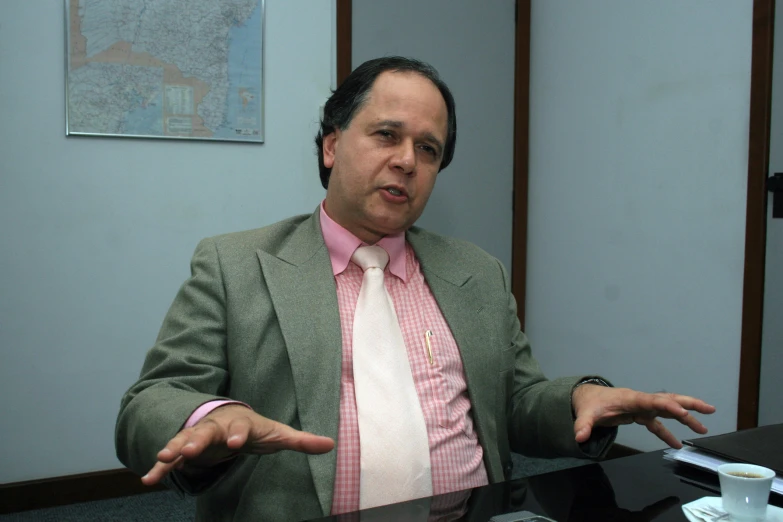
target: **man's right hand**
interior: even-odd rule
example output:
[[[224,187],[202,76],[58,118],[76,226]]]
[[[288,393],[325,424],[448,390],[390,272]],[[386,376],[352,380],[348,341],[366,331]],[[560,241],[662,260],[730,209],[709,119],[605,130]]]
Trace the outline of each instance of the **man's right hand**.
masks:
[[[158,461],[142,479],[143,484],[150,486],[158,483],[172,471],[177,468],[190,473],[203,471],[240,453],[267,454],[283,450],[291,450],[314,454],[326,453],[334,448],[335,442],[330,438],[296,430],[288,426],[261,416],[243,405],[229,404],[215,409],[193,426],[180,431],[157,455]]]

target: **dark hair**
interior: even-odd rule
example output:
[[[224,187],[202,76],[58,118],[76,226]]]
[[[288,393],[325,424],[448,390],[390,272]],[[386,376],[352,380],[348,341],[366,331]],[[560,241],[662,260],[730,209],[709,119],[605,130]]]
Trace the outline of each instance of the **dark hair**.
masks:
[[[391,56],[366,61],[354,70],[338,88],[334,91],[325,104],[323,118],[320,123],[320,129],[315,139],[317,148],[320,178],[323,187],[327,188],[332,169],[324,166],[323,138],[339,129],[343,130],[347,128],[356,114],[366,102],[370,91],[375,81],[380,74],[387,71],[416,73],[431,81],[439,90],[445,101],[448,115],[447,124],[447,135],[440,170],[447,168],[453,157],[456,139],[456,119],[454,98],[448,87],[441,79],[434,67],[418,60],[396,56]]]

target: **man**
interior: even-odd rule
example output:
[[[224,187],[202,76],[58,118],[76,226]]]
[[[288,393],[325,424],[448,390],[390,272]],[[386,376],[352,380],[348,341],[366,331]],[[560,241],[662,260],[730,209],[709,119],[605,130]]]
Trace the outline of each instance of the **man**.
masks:
[[[530,455],[599,458],[608,450],[619,424],[640,423],[674,448],[680,444],[657,417],[674,418],[701,434],[707,430],[688,410],[711,414],[715,408],[695,398],[612,388],[597,376],[547,380],[541,373],[518,322],[506,272],[499,262],[471,244],[433,234],[413,226],[425,207],[439,173],[452,159],[457,135],[453,95],[429,65],[393,56],[361,64],[328,100],[317,142],[322,185],[327,189],[325,201],[312,215],[298,216],[261,229],[202,240],[193,257],[192,274],[175,299],[140,375],[122,401],[116,433],[117,456],[149,485],[168,479],[177,488],[199,494],[198,513],[203,520],[299,520],[469,488],[508,478],[511,450]],[[385,301],[392,307],[368,322],[365,316]],[[377,305],[367,306],[372,291],[386,292]],[[361,252],[383,257],[366,267]],[[392,374],[391,388],[372,388]]]

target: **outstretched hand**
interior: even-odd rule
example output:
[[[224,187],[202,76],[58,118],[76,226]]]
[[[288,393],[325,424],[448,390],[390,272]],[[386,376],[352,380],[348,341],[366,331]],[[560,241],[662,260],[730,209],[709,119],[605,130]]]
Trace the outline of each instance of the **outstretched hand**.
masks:
[[[670,446],[679,449],[683,445],[660,421],[658,417],[675,419],[700,435],[707,433],[707,428],[689,412],[692,411],[707,414],[715,412],[715,407],[699,399],[683,395],[662,392],[650,394],[625,388],[614,388],[591,384],[584,384],[573,391],[572,402],[576,418],[574,425],[575,439],[579,444],[589,440],[593,427],[604,426],[608,427],[634,423],[642,425]]]
[[[325,453],[333,449],[335,444],[330,438],[296,430],[286,425],[261,416],[243,405],[231,404],[216,408],[193,426],[182,430],[157,454],[158,461],[142,479],[143,483],[148,486],[156,484],[175,469],[183,469],[192,471],[205,470],[241,453],[266,454],[284,450],[290,450],[313,454]]]

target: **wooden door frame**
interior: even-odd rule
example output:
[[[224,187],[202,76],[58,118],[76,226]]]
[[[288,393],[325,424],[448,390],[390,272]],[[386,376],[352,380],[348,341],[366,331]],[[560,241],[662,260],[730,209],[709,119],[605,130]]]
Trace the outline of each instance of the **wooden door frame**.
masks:
[[[517,0],[516,8],[515,37],[514,134],[513,170],[512,243],[512,265],[511,269],[512,291],[517,300],[518,315],[523,331],[525,327],[527,234],[529,162],[529,106],[530,58],[531,0]]]
[[[336,50],[337,86],[339,86],[352,71],[352,0],[336,0]]]
[[[740,368],[737,419],[737,429],[752,428],[758,426],[758,417],[762,338],[766,246],[767,200],[766,181],[768,174],[770,136],[775,0],[754,0],[750,100],[749,143],[744,274]]]

